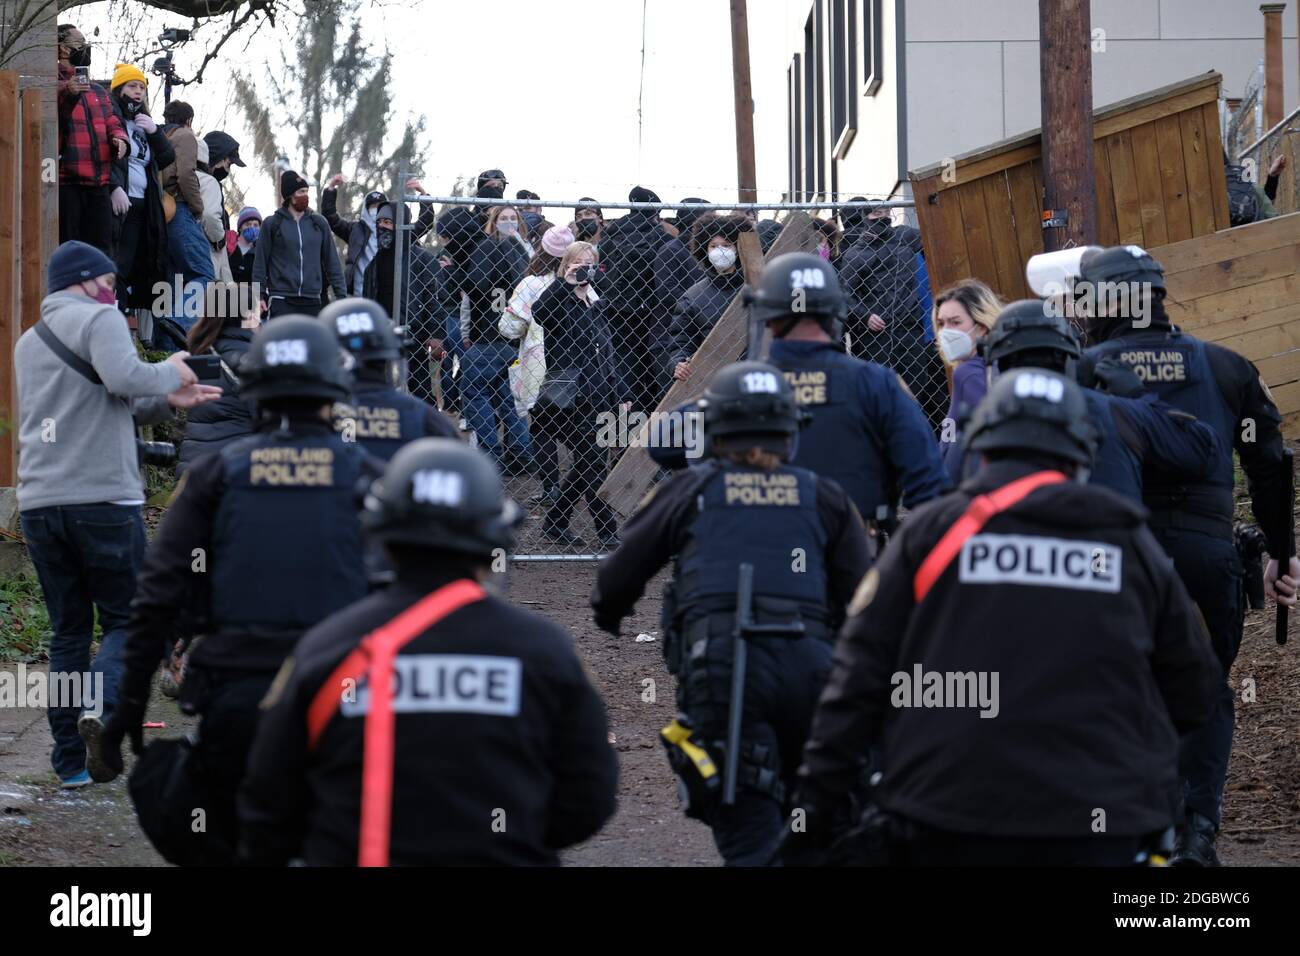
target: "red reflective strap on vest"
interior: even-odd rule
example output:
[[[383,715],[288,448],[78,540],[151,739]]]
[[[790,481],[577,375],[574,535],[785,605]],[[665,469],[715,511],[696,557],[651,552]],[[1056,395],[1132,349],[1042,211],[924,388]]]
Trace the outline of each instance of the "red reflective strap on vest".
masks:
[[[345,679],[356,680],[367,673],[369,698],[364,727],[361,816],[358,866],[388,866],[389,856],[395,734],[395,716],[392,706],[393,661],[403,646],[455,611],[486,596],[478,582],[460,579],[433,592],[384,625],[367,635],[334,671],[313,700],[307,715],[309,748],[314,748],[323,730],[340,706]]]
[[[948,530],[921,564],[914,578],[914,601],[918,604],[924,599],[930,589],[958,554],[966,541],[980,530],[992,517],[1016,504],[1040,487],[1067,481],[1066,475],[1057,471],[1043,471],[1031,474],[974,499],[964,513]]]

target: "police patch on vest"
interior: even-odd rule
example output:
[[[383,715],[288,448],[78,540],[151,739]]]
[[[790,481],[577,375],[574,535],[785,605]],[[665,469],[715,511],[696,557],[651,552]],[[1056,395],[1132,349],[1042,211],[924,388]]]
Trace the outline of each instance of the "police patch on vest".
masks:
[[[976,534],[963,544],[959,560],[959,581],[968,584],[1018,584],[1116,593],[1120,591],[1122,551],[1115,546],[1101,542],[1064,539],[1027,535]]]
[[[253,449],[250,453],[249,483],[254,486],[306,487],[332,486],[334,482],[333,470],[334,454],[333,449],[321,447],[291,447],[274,446]]]
[[[1186,356],[1179,350],[1131,350],[1119,353],[1118,359],[1131,367],[1140,380],[1145,383],[1156,382],[1181,382],[1187,380]]]
[[[829,370],[796,370],[783,372],[787,382],[791,387],[796,403],[800,405],[821,405],[827,403],[830,383]]]
[[[519,712],[522,680],[522,665],[520,659],[507,657],[424,654],[420,655],[399,655],[394,659],[392,698],[394,713],[470,713],[501,716],[517,716]],[[345,694],[340,703],[340,713],[346,717],[364,716],[368,712],[369,690],[363,677],[354,694]]]
[[[727,505],[738,504],[748,506],[799,506],[800,500],[797,476],[792,474],[745,472],[729,472],[724,475],[725,501]]]

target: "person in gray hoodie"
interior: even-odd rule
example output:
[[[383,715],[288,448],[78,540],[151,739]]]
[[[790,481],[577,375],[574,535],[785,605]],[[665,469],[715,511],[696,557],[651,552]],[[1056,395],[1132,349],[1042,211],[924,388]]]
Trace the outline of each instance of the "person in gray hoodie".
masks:
[[[157,364],[144,363],[138,356],[125,321],[115,304],[116,266],[100,249],[72,240],[57,248],[48,266],[48,289],[40,321],[21,336],[13,352],[17,383],[19,460],[17,496],[22,532],[44,596],[51,623],[49,721],[54,741],[52,764],[65,789],[85,786],[100,769],[89,765],[86,742],[98,738],[103,716],[115,703],[125,623],[146,544],[142,508],[145,498],[133,427],[166,419],[172,408],[190,408],[219,397],[221,389],[199,384],[182,351]],[[96,610],[104,636],[92,665],[90,653]]]
[[[295,171],[285,170],[280,179],[281,207],[264,222],[255,250],[253,281],[260,294],[267,319],[286,314],[317,315],[326,301],[326,291],[332,291],[334,300],[347,297],[344,276],[330,226],[323,216],[309,210],[310,192],[307,181]]]

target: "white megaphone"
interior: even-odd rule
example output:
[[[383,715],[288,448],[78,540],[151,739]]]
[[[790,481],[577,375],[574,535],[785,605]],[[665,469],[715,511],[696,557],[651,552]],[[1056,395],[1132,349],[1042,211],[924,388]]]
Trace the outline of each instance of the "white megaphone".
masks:
[[[1081,259],[1087,252],[1101,249],[1096,246],[1077,246],[1071,248],[1031,256],[1026,265],[1026,278],[1031,291],[1043,299],[1068,293],[1081,274]]]

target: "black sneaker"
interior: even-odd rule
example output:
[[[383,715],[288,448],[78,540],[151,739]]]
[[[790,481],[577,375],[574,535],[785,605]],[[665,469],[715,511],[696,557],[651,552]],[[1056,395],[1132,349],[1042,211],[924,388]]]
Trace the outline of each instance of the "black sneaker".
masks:
[[[551,503],[558,501],[560,497],[560,489],[558,485],[552,484],[548,484],[539,492],[535,494],[528,499],[530,504]]]
[[[1222,866],[1215,847],[1216,829],[1212,821],[1201,815],[1193,812],[1188,814],[1184,825],[1178,828],[1174,851],[1168,865],[1179,867],[1217,867]]]
[[[104,727],[101,718],[88,714],[84,714],[78,719],[77,728],[86,748],[86,768],[91,779],[99,784],[113,780],[118,775],[104,761],[101,753],[100,742]]]

